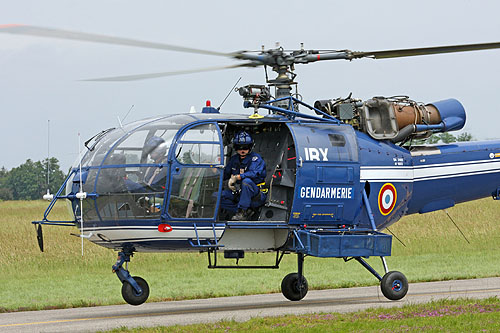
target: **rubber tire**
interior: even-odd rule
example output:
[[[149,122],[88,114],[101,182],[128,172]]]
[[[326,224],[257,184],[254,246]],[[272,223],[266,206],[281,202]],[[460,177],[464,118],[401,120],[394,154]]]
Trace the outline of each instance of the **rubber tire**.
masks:
[[[399,300],[403,298],[407,294],[409,286],[406,277],[401,272],[395,271],[387,272],[382,279],[380,284],[383,295],[390,300]]]
[[[144,303],[148,299],[149,295],[149,287],[146,281],[140,277],[132,277],[136,282],[142,289],[142,293],[138,294],[129,282],[124,281],[122,285],[122,296],[128,304],[136,306]]]
[[[301,285],[299,287],[299,282],[298,273],[290,273],[283,278],[281,285],[281,290],[283,295],[289,300],[294,301],[298,301],[304,298],[308,291],[308,284],[306,279],[303,275]]]

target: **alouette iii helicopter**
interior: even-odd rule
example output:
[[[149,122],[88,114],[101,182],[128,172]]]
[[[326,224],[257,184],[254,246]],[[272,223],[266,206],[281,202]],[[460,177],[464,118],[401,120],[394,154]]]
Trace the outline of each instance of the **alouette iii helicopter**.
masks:
[[[134,253],[144,251],[156,252],[199,251],[208,253],[208,268],[263,268],[238,265],[245,252],[276,252],[275,264],[264,268],[278,268],[284,254],[296,253],[298,270],[283,277],[281,291],[288,300],[299,301],[306,295],[309,287],[303,271],[305,256],[341,258],[345,261],[356,260],[379,280],[382,293],[390,300],[400,300],[408,292],[408,281],[402,273],[389,270],[384,258],[391,255],[392,236],[381,232],[405,215],[445,209],[458,203],[490,196],[500,199],[500,141],[473,142],[420,146],[411,144],[412,140],[426,138],[433,133],[454,131],[463,128],[466,118],[465,110],[459,101],[450,99],[424,104],[405,96],[376,97],[363,101],[353,97],[318,100],[313,106],[301,101],[291,88],[297,87],[295,65],[327,60],[381,59],[500,48],[500,43],[475,44],[380,51],[373,52],[297,50],[287,51],[280,47],[267,50],[224,53],[107,36],[20,25],[2,25],[0,32],[141,47],[228,57],[242,62],[234,65],[197,70],[102,78],[96,81],[127,81],[226,68],[263,66],[277,73],[276,79],[266,79],[268,85],[249,85],[237,88],[251,114],[223,114],[208,104],[201,113],[178,114],[146,119],[101,132],[86,142],[87,151],[78,164],[72,168],[57,194],[44,196],[51,201],[41,221],[34,221],[40,248],[43,252],[42,225],[77,226],[81,236],[96,244],[119,251],[113,270],[122,283],[122,296],[129,304],[140,305],[149,297],[149,287],[144,279],[130,275],[127,265]],[[266,163],[264,184],[261,188],[266,197],[263,205],[253,208],[244,220],[232,220],[227,211],[221,210],[222,194],[228,185],[224,179],[224,168],[235,151],[234,136],[243,132],[252,138],[253,149]],[[49,221],[49,213],[58,199],[66,199],[73,215],[70,221]],[[370,256],[380,257],[385,271],[383,276],[365,261]],[[217,253],[222,251],[225,258],[236,258],[236,265],[224,266],[217,263]],[[153,170],[162,177],[156,184],[145,181],[145,175]]]

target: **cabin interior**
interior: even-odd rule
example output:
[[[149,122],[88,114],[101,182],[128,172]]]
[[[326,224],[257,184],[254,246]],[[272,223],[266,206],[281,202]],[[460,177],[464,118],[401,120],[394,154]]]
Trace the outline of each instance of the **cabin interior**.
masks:
[[[227,188],[227,181],[222,182],[222,188],[219,190],[222,174],[221,169],[235,153],[231,143],[235,133],[244,130],[251,134],[255,143],[253,151],[261,155],[266,163],[265,189],[267,196],[264,206],[255,209],[250,219],[254,221],[288,221],[293,201],[296,169],[296,155],[294,141],[286,124],[275,122],[260,123],[221,121],[217,123],[221,134],[213,124],[201,124],[187,131],[176,143],[172,141],[178,128],[170,131],[162,127],[152,127],[143,131],[115,146],[111,152],[97,150],[91,157],[94,164],[103,162],[101,168],[92,168],[84,173],[83,190],[89,193],[95,192],[99,194],[95,200],[85,200],[82,205],[85,223],[110,220],[159,219],[163,211],[168,213],[167,219],[179,221],[207,220],[230,221],[232,216],[216,208],[223,189]],[[144,166],[153,163],[144,152],[144,145],[150,137],[161,135],[170,139],[168,149],[174,146],[176,150],[173,163],[166,163],[160,168],[164,175],[164,181],[158,188],[144,183],[144,175],[154,166]],[[67,192],[78,192],[81,179],[76,173],[67,186]],[[79,216],[79,204],[76,200],[71,207],[75,216]],[[220,146],[222,140],[224,156],[220,156]]]

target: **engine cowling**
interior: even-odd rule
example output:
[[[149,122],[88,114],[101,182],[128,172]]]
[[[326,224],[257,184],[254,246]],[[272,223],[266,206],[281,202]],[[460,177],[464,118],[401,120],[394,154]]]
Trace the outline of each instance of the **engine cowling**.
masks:
[[[436,132],[445,132],[463,129],[467,117],[463,106],[457,99],[448,99],[426,104],[418,103],[404,96],[402,97],[374,97],[363,102],[356,100],[321,100],[315,102],[315,107],[346,122],[350,123],[373,138],[379,140],[390,140],[394,142],[404,141],[411,136],[417,138],[425,138]]]

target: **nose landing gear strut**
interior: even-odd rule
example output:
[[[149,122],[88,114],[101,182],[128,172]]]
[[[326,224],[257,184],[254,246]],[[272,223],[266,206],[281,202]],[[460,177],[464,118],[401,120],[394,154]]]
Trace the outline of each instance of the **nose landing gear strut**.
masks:
[[[132,251],[123,249],[123,251],[118,253],[118,258],[116,263],[112,266],[113,271],[117,276],[122,283],[122,288],[121,292],[124,299],[128,304],[133,305],[139,305],[143,303],[148,299],[149,295],[149,287],[147,283],[143,278],[135,276],[133,277],[129,274],[128,267],[124,268],[122,267],[125,262],[127,267],[130,261],[130,257],[134,255]]]

